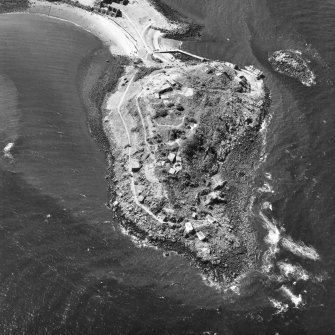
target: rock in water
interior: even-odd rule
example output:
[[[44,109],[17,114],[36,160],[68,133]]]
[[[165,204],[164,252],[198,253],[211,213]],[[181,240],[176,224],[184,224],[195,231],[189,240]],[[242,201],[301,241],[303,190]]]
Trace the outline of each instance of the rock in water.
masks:
[[[10,154],[10,152],[13,148],[14,147],[14,143],[11,142],[9,143],[4,147],[3,152],[6,154]]]
[[[296,79],[300,81],[303,85],[308,86],[312,86],[316,84],[315,80],[315,76],[309,67],[308,62],[303,56],[302,52],[295,50],[280,50],[275,52],[269,57],[269,61],[274,69],[275,70],[280,73]]]

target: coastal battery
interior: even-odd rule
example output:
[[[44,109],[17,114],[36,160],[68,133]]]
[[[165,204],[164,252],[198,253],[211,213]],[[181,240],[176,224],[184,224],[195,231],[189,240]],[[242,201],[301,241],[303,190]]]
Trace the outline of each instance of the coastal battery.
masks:
[[[166,66],[152,72],[133,83],[125,96],[123,107],[118,111],[114,108],[108,117],[111,121],[105,124],[105,130],[113,144],[115,161],[114,168],[118,201],[123,214],[130,220],[138,231],[152,243],[178,251],[190,257],[207,272],[220,281],[228,281],[254,266],[256,247],[255,235],[250,223],[248,209],[251,197],[253,172],[259,163],[261,144],[260,128],[266,114],[268,101],[263,82],[257,75],[246,69],[237,69],[226,63],[213,61],[204,63],[192,62]],[[129,161],[138,163],[137,174],[128,174]],[[131,147],[127,146],[129,140],[125,133],[125,124],[130,138]],[[115,103],[120,97],[120,92],[115,92]],[[129,69],[128,75],[134,73],[134,69]],[[162,87],[170,88],[162,91]]]

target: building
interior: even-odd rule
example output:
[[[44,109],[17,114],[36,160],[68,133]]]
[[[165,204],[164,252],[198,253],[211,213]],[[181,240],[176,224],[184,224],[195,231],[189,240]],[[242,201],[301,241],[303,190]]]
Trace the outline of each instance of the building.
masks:
[[[168,173],[172,175],[176,174],[177,171],[173,168],[170,168],[168,172]]]
[[[201,231],[200,231],[196,233],[197,236],[200,241],[205,241],[206,239],[206,235]]]
[[[171,163],[174,163],[176,156],[176,154],[171,152],[170,154],[169,152],[168,159]]]
[[[216,222],[216,219],[210,215],[207,215],[206,218],[209,223],[212,224]]]
[[[141,166],[140,162],[136,159],[132,159],[134,160],[131,160],[130,165],[132,173],[133,172],[138,172],[140,170]]]
[[[187,222],[186,224],[185,222],[185,232],[188,234],[193,232],[194,231],[193,224],[192,226],[191,222]]]
[[[170,92],[174,89],[172,87],[169,83],[165,83],[160,89],[160,90],[157,92],[161,95],[165,93]]]
[[[176,172],[178,172],[182,170],[182,164],[180,163],[175,163],[174,166],[174,170],[175,168]]]

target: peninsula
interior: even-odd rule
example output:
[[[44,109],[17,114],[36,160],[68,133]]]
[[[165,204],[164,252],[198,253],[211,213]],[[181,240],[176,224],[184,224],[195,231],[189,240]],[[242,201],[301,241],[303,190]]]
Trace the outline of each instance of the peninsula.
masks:
[[[186,256],[208,276],[216,281],[227,283],[257,266],[259,252],[255,230],[251,223],[249,209],[252,197],[254,172],[259,164],[262,147],[262,135],[260,130],[268,109],[269,100],[260,71],[251,66],[245,68],[226,62],[210,60],[182,51],[180,41],[166,37],[188,32],[188,22],[173,22],[158,11],[156,1],[143,0],[119,1],[68,0],[64,2],[33,1],[30,5],[29,12],[46,15],[73,22],[92,32],[108,45],[112,54],[125,56],[128,60],[123,73],[116,86],[106,97],[102,110],[103,129],[110,143],[108,162],[111,174],[107,179],[112,191],[109,205],[120,218],[121,224],[132,234],[149,244],[161,247],[166,252],[175,251]]]

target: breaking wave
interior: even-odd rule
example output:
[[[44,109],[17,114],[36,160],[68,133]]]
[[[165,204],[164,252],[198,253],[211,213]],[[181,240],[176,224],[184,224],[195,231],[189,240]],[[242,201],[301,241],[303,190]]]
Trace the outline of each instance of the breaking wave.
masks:
[[[289,298],[291,302],[296,306],[294,307],[299,307],[300,305],[304,305],[303,304],[302,294],[296,295],[286,286],[284,285],[280,287],[280,291],[288,298]]]
[[[272,187],[269,183],[264,183],[263,186],[258,189],[260,192],[265,193],[274,193],[274,191]]]
[[[268,250],[265,251],[263,255],[263,271],[268,272],[270,271],[273,266],[274,261],[275,257],[279,250],[278,246],[280,239],[280,231],[277,226],[275,222],[276,221],[272,221],[265,216],[261,211],[259,214],[262,220],[263,224],[263,226],[268,232],[267,236],[265,237],[265,241],[269,246]]]
[[[316,250],[313,247],[307,246],[301,241],[297,242],[294,242],[291,237],[285,237],[281,239],[281,244],[284,248],[297,256],[304,258],[307,258],[315,261],[320,259],[320,257]]]
[[[295,241],[285,233],[285,227],[272,216],[273,206],[271,202],[267,201],[263,201],[259,206],[259,217],[263,226],[267,233],[264,238],[267,248],[263,253],[262,260],[262,270],[271,282],[281,285],[277,291],[283,297],[281,298],[268,297],[270,304],[276,311],[274,314],[285,313],[292,305],[295,309],[305,305],[304,298],[306,291],[294,292],[295,285],[298,281],[303,282],[312,282],[317,283],[322,281],[327,277],[323,274],[319,274],[311,273],[295,261],[293,264],[289,261],[290,256],[286,254],[285,260],[280,259],[283,250],[289,251],[293,255],[300,257],[302,259],[308,259],[314,261],[320,260],[320,256],[313,246],[307,246],[303,241]],[[266,180],[261,188],[257,189],[263,193],[274,193],[272,185],[272,177],[270,173],[265,173]]]
[[[284,313],[288,310],[289,306],[288,304],[284,303],[273,298],[269,298],[269,300],[273,308],[274,307],[277,311],[277,312],[273,314],[279,314]]]
[[[293,279],[297,281],[299,280],[306,281],[310,279],[310,277],[307,271],[299,265],[295,265],[285,262],[281,261],[277,263],[277,265],[280,271],[283,276],[289,279]]]

